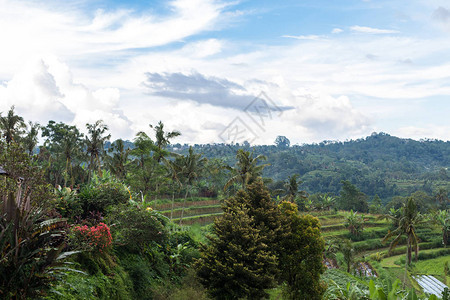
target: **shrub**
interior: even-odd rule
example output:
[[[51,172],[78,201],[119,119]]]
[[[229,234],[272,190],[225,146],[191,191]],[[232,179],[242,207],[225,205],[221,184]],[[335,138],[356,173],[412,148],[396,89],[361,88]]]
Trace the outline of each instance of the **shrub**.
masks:
[[[113,233],[115,242],[119,245],[126,246],[130,249],[141,251],[145,248],[145,246],[152,242],[162,243],[167,238],[167,233],[164,226],[167,221],[167,218],[152,210],[143,208],[142,206],[133,204],[121,205],[112,207],[108,211],[110,223],[114,224]]]
[[[112,237],[110,232],[110,228],[104,223],[100,223],[99,225],[90,227],[86,225],[80,226],[76,226],[72,228],[71,242],[72,246],[76,248],[80,248],[84,250],[97,250],[100,252],[107,250],[112,243]]]
[[[99,179],[94,176],[94,180],[83,188],[82,188],[79,194],[79,201],[81,202],[81,206],[83,210],[83,217],[87,215],[89,212],[93,211],[105,213],[108,207],[112,205],[116,205],[122,203],[127,203],[130,198],[130,194],[128,188],[122,183],[105,174],[103,178]]]

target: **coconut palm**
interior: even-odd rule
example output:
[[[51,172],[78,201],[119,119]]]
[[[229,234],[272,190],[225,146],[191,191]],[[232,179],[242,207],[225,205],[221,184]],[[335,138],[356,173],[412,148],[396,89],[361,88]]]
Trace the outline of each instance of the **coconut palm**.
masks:
[[[179,193],[182,186],[182,184],[179,177],[180,175],[178,171],[176,171],[182,169],[177,166],[177,161],[165,160],[164,163],[167,172],[167,176],[171,179],[173,187],[172,190],[172,204],[171,209],[170,220],[172,220],[174,207],[175,197],[175,191],[176,189]]]
[[[88,134],[85,139],[85,144],[87,148],[86,151],[90,157],[89,172],[91,179],[91,174],[94,169],[98,169],[98,174],[101,178],[101,174],[100,157],[103,155],[105,142],[111,138],[111,134],[105,135],[108,130],[108,125],[104,124],[102,120],[99,120],[92,124],[87,123],[86,125],[88,132]]]
[[[226,169],[230,170],[233,176],[228,180],[224,187],[225,192],[229,187],[235,183],[240,183],[244,189],[262,175],[262,170],[270,164],[266,164],[258,165],[259,161],[263,160],[267,160],[266,156],[262,155],[258,155],[254,157],[253,153],[239,149],[236,154],[237,162],[234,168],[229,167]]]
[[[155,155],[155,158],[158,162],[159,163],[163,157],[167,155],[167,153],[165,149],[170,143],[171,139],[181,135],[181,133],[177,131],[165,132],[164,129],[164,125],[160,120],[158,124],[159,125],[153,126],[154,125],[149,125],[155,132],[155,144],[157,147]]]
[[[126,171],[125,167],[128,161],[128,158],[130,151],[129,149],[125,149],[124,143],[122,139],[118,139],[112,143],[111,148],[107,151],[113,154],[107,157],[107,164],[110,172],[116,176],[120,179],[124,179],[126,175]]]
[[[195,154],[193,148],[190,146],[188,154],[178,159],[177,163],[175,165],[178,169],[184,182],[186,189],[183,206],[180,219],[180,226],[182,222],[187,197],[191,190],[193,184],[203,170],[204,166],[206,162],[206,158],[199,154]]]
[[[134,158],[131,165],[130,165],[133,171],[130,174],[134,183],[137,184],[145,196],[150,190],[150,185],[155,169],[156,161],[151,157],[151,153],[154,152],[156,147],[154,143],[151,139],[146,133],[141,131],[142,132],[138,132],[134,141],[135,148],[134,148],[129,152]]]
[[[23,139],[23,143],[26,150],[28,151],[29,155],[33,155],[33,151],[37,144],[38,140],[39,129],[40,127],[39,123],[34,123],[30,121],[29,124],[29,128],[27,132],[25,137]]]
[[[0,115],[0,128],[2,136],[5,140],[8,146],[12,142],[17,140],[23,132],[26,127],[26,125],[23,118],[19,116],[14,113],[14,106],[12,106],[5,117]]]
[[[392,237],[395,237],[393,241],[390,243],[389,252],[391,252],[398,244],[404,234],[407,239],[406,252],[405,275],[405,279],[406,281],[407,267],[411,264],[412,258],[412,252],[414,249],[415,256],[417,262],[419,248],[418,245],[419,241],[416,232],[416,227],[420,224],[424,222],[424,217],[420,213],[417,208],[417,206],[413,198],[409,197],[403,205],[400,210],[400,215],[397,217],[390,217],[392,218],[396,218],[395,222],[398,224],[398,227],[392,231],[389,231],[387,235],[382,239],[383,243]]]

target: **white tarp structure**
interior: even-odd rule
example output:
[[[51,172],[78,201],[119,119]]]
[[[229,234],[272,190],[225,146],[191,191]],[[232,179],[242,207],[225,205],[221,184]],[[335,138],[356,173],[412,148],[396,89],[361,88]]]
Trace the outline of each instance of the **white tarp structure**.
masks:
[[[420,275],[413,277],[421,287],[425,293],[437,295],[438,297],[442,295],[442,293],[447,286],[438,280],[433,276],[429,275]]]

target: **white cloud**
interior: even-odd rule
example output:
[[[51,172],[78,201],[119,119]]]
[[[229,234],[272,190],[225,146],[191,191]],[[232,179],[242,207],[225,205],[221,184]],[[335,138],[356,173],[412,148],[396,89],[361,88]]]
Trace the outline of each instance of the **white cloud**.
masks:
[[[286,38],[290,38],[300,40],[318,40],[322,39],[322,37],[317,35],[301,35],[297,36],[293,35],[283,35],[282,37]]]
[[[332,29],[331,33],[336,34],[342,33],[344,30],[340,28],[333,28],[333,31]]]
[[[117,60],[117,54],[112,55],[112,51],[121,51],[129,49],[144,48],[165,45],[202,32],[214,29],[215,23],[222,19],[221,12],[228,5],[211,0],[177,0],[166,3],[171,9],[171,13],[164,17],[154,15],[150,12],[143,12],[138,15],[134,11],[126,10],[119,10],[108,12],[99,9],[93,17],[89,17],[74,6],[70,9],[47,7],[41,3],[26,1],[16,1],[0,0],[0,28],[9,29],[0,31],[0,39],[2,43],[0,61],[2,68],[0,72],[0,78],[6,78],[11,75],[20,63],[32,55],[45,55],[52,54],[65,59],[73,59],[84,56],[82,60],[87,60],[87,55],[96,55],[101,53],[104,60],[106,55]],[[218,45],[213,45],[215,41],[210,41],[209,51],[216,51]]]
[[[103,88],[94,90],[80,84],[74,83],[68,67],[53,57],[30,60],[22,70],[18,71],[10,81],[4,86],[0,87],[0,98],[7,100],[0,103],[0,111],[6,112],[12,105],[16,106],[16,111],[28,120],[37,121],[44,125],[50,120],[60,121],[76,125],[84,132],[86,123],[92,123],[102,118],[110,127],[115,137],[124,136],[129,136],[131,133],[129,128],[130,122],[118,106],[120,97],[119,89],[113,88]]]
[[[418,140],[421,139],[437,139],[446,141],[450,139],[448,134],[450,131],[450,126],[429,125],[424,127],[412,126],[408,126],[400,127],[392,133],[400,137],[411,138]]]
[[[359,33],[376,34],[391,34],[398,33],[400,32],[396,30],[382,29],[375,28],[363,26],[354,25],[356,26],[351,26],[350,29],[351,31]]]

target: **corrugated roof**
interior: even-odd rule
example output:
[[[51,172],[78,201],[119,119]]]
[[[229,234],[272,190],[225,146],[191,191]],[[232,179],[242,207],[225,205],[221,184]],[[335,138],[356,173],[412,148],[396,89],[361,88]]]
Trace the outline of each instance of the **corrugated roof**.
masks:
[[[0,166],[0,175],[7,175],[8,173],[4,170],[2,166]]]

